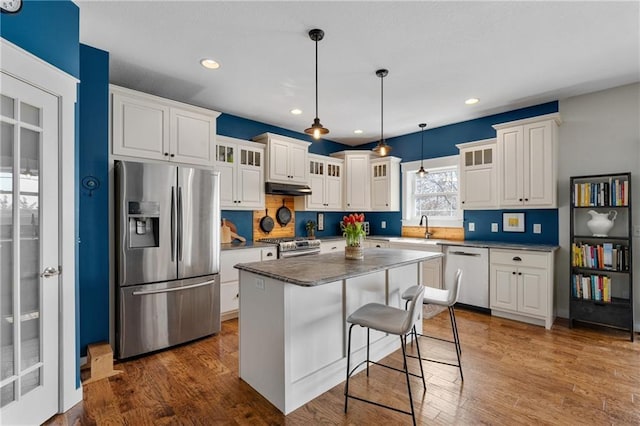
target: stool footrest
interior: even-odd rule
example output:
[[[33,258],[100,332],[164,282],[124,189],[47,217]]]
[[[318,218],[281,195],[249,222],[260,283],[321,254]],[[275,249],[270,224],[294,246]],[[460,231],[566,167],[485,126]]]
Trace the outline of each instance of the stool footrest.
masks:
[[[400,369],[395,367],[384,364],[369,360],[370,361],[364,360],[363,360],[352,369],[349,373],[349,377],[351,377],[356,370],[362,365],[367,363],[376,365],[387,368],[388,369],[394,370],[398,372],[405,373],[405,369]],[[411,372],[406,372],[411,376],[419,378],[422,378],[422,376]],[[417,359],[425,359],[423,358],[419,358],[415,356],[409,355],[406,356],[409,357]]]
[[[414,414],[410,411],[401,410],[401,409],[387,405],[382,404],[377,402],[361,398],[356,396],[345,394],[346,397],[349,398],[357,400],[377,406],[388,409],[405,414],[412,415]]]

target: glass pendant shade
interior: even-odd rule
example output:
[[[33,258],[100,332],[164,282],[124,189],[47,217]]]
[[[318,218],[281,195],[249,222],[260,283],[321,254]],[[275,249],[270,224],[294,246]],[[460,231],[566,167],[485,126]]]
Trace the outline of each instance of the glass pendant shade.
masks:
[[[314,139],[320,139],[321,136],[329,133],[329,130],[322,125],[318,116],[318,45],[317,47],[318,41],[322,40],[324,36],[324,31],[319,29],[314,29],[309,32],[309,36],[315,43],[315,84],[316,96],[315,100],[316,112],[316,116],[312,125],[308,128],[303,131],[307,134],[311,134]]]

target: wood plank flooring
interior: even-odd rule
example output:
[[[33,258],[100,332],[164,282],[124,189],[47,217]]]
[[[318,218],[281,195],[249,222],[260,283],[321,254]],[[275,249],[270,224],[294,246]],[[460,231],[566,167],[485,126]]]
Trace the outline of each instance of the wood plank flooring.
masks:
[[[465,381],[461,382],[457,368],[424,361],[428,389],[424,392],[418,378],[411,383],[418,424],[453,425],[610,425],[640,425],[640,343],[628,341],[628,333],[608,329],[568,328],[566,321],[558,320],[551,331],[458,308],[457,313]],[[66,413],[50,419],[46,425],[389,425],[412,423],[409,416],[350,399],[348,414],[344,413],[343,384],[339,385],[285,417],[238,376],[238,353],[237,320],[224,321],[221,334],[176,348],[117,364],[126,373],[84,386],[84,400]],[[409,409],[404,376],[390,370],[373,366],[368,379],[361,372],[353,381],[353,391],[405,409]],[[425,333],[448,338],[450,332],[447,311],[423,321]],[[422,339],[421,349],[430,355],[455,360],[454,345]],[[399,351],[387,358],[387,362],[401,366],[401,355]],[[416,360],[409,365],[417,368]]]

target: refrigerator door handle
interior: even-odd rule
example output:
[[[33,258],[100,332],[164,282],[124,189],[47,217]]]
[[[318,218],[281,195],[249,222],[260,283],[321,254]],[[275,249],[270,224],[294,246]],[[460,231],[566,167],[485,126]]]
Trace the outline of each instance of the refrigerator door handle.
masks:
[[[144,291],[134,291],[131,295],[137,296],[153,294],[164,293],[186,290],[213,284],[215,283],[215,280],[210,280],[204,282],[190,285],[165,289],[150,290]]]
[[[182,191],[182,187],[178,187],[178,201],[177,199],[178,207],[178,211],[177,215],[178,225],[177,246],[177,250],[178,260],[182,262],[183,238],[183,214]]]
[[[171,228],[171,262],[175,262],[175,252],[176,246],[175,248],[176,236],[176,213],[175,190],[175,186],[172,186],[171,191],[171,218],[170,222]]]

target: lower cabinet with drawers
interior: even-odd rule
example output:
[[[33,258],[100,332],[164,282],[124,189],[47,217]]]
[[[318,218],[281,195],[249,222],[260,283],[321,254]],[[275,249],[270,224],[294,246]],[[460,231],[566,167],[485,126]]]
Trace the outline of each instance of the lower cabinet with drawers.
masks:
[[[220,257],[220,280],[221,284],[220,291],[220,304],[221,320],[223,321],[238,317],[239,301],[239,271],[233,267],[239,263],[244,263],[274,260],[277,258],[277,247],[273,247],[241,248],[229,250],[222,250]]]
[[[492,249],[490,251],[490,306],[492,315],[544,326],[549,330],[552,325],[555,317],[553,296],[554,292],[554,253],[523,250]]]

